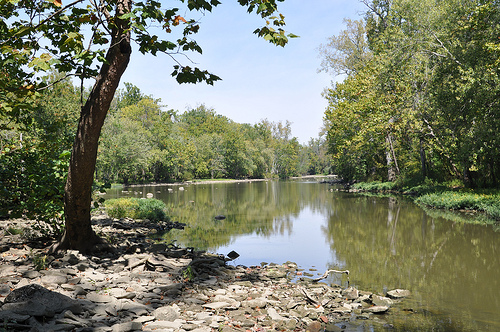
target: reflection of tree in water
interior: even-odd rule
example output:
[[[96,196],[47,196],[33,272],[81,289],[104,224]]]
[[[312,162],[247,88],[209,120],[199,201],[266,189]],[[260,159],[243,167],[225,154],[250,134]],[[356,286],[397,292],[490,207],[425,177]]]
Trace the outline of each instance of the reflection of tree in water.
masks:
[[[363,289],[370,289],[381,292],[391,288],[408,288],[412,290],[415,299],[440,310],[446,315],[450,315],[450,324],[462,330],[476,330],[484,327],[480,321],[492,321],[491,311],[500,308],[500,255],[500,234],[493,232],[490,227],[451,222],[439,218],[433,219],[415,205],[386,198],[382,199],[347,195],[336,201],[334,212],[330,214],[328,224],[323,230],[337,259],[347,262],[345,267],[351,271],[350,280]],[[500,322],[497,317],[496,326],[500,327]]]
[[[180,243],[202,249],[215,248],[229,244],[234,236],[246,234],[255,234],[262,237],[270,237],[276,235],[291,234],[293,230],[293,221],[304,208],[308,207],[313,210],[326,212],[330,204],[326,204],[329,186],[322,184],[312,183],[305,185],[290,181],[266,181],[268,182],[236,183],[219,183],[190,186],[183,193],[177,192],[164,197],[174,219],[189,225],[184,231],[173,231],[164,237],[166,241],[176,240]],[[215,220],[214,215],[222,214],[227,217],[223,221]]]

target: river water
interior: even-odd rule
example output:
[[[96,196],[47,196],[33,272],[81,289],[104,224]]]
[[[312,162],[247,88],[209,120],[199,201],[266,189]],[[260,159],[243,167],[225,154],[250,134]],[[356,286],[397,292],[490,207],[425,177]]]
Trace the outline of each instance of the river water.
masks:
[[[105,198],[130,197],[145,197],[149,193],[167,204],[172,220],[188,224],[184,231],[174,230],[164,236],[164,241],[224,254],[234,250],[241,255],[234,263],[248,266],[274,262],[279,264],[289,261],[297,263],[304,273],[316,276],[329,269],[347,269],[351,272],[348,281],[345,276],[331,276],[324,282],[344,285],[348,282],[359,289],[380,293],[396,288],[409,289],[413,295],[397,308],[396,313],[383,318],[380,323],[354,322],[347,330],[360,331],[385,331],[384,322],[391,323],[396,331],[500,331],[500,227],[478,225],[462,222],[469,217],[462,215],[450,215],[444,219],[438,211],[425,211],[406,199],[390,197],[386,198],[370,197],[336,191],[331,185],[312,181],[300,180],[296,181],[276,181],[202,184],[179,186],[148,186],[108,191]],[[217,215],[227,216],[225,220],[215,220]]]

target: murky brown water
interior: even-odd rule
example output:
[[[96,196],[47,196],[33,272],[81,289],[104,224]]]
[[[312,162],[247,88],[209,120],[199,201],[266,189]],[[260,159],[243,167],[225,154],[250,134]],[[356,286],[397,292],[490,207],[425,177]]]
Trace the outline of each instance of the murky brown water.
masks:
[[[404,288],[412,291],[413,296],[394,310],[395,314],[381,318],[380,323],[354,323],[348,330],[363,331],[368,330],[385,331],[384,323],[389,322],[397,331],[500,331],[500,227],[485,226],[464,223],[462,215],[451,215],[452,221],[442,218],[437,211],[427,212],[404,199],[367,197],[332,191],[330,185],[303,181],[271,181],[250,183],[222,183],[184,186],[184,192],[175,186],[153,186],[129,188],[129,193],[113,190],[109,191],[105,198],[124,196],[146,197],[147,192],[166,202],[174,219],[189,224],[185,231],[175,231],[165,236],[165,241],[175,241],[182,246],[191,246],[225,254],[234,249],[241,255],[236,264],[257,265],[263,262],[281,263],[291,261],[313,274],[321,274],[328,268],[347,269],[351,271],[349,283],[361,289],[382,293],[393,288]],[[346,285],[347,279],[333,276],[325,281]],[[224,214],[226,219],[218,222],[213,216]]]

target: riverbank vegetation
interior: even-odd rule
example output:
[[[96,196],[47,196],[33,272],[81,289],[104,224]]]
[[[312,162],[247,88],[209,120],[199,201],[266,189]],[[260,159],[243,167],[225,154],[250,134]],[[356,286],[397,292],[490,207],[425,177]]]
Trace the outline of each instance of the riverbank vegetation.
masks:
[[[449,185],[434,185],[430,183],[415,186],[409,185],[405,185],[395,182],[375,182],[361,182],[353,185],[352,189],[356,191],[381,193],[388,192],[406,195],[413,197],[415,203],[423,207],[438,209],[481,212],[485,215],[484,221],[487,223],[499,222],[500,218],[500,191],[496,189],[476,189],[460,187],[453,187]]]
[[[322,69],[335,75],[344,75],[345,79],[325,90],[324,95],[329,104],[325,114],[328,146],[333,158],[335,173],[347,181],[395,181],[423,183],[427,180],[440,183],[453,181],[469,188],[487,187],[498,188],[500,177],[500,52],[500,6],[497,0],[478,1],[436,0],[414,1],[406,0],[384,1],[365,1],[367,12],[363,19],[358,21],[346,20],[346,28],[319,49],[323,58]],[[463,205],[443,196],[443,207]],[[436,200],[436,195],[420,199],[427,203]]]

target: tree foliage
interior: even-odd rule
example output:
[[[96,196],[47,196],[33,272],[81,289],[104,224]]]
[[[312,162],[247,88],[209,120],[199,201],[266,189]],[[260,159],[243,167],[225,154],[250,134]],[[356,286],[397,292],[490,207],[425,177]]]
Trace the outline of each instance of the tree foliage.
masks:
[[[388,178],[411,179],[429,177],[439,180],[461,179],[467,185],[498,186],[500,160],[498,135],[500,116],[498,82],[500,78],[499,60],[500,38],[500,7],[498,1],[425,0],[417,3],[407,0],[383,1],[366,1],[366,13],[363,21],[356,24],[348,21],[347,29],[331,39],[330,43],[322,47],[323,65],[322,69],[347,74],[345,81],[334,85],[324,93],[330,104],[325,114],[330,150],[334,155],[336,170],[347,179]],[[365,50],[363,56],[359,56],[361,50]],[[364,49],[358,45],[368,45]]]
[[[26,217],[39,221],[38,228],[49,233],[60,233],[63,228],[63,210],[64,206],[63,197],[71,145],[73,140],[79,105],[79,92],[70,81],[65,80],[56,85],[52,85],[41,93],[41,98],[33,100],[32,109],[24,110],[24,115],[32,121],[15,122],[7,118],[2,118],[2,124],[5,129],[0,130],[0,217]],[[61,75],[52,74],[42,79],[49,85],[61,79]]]

